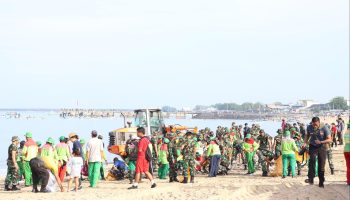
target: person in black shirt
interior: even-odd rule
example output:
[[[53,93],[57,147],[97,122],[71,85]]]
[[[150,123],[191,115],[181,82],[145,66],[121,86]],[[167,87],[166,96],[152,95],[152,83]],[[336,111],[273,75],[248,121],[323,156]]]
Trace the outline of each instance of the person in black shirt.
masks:
[[[319,187],[320,187],[324,188],[324,184],[325,178],[324,179],[325,168],[325,164],[327,153],[327,146],[331,141],[331,137],[330,130],[325,126],[321,127],[320,123],[320,119],[317,117],[313,117],[312,122],[307,128],[305,139],[303,147],[304,149],[308,144],[309,146],[309,152],[310,156],[308,174],[308,179],[305,181],[312,185],[314,183],[316,158],[317,156],[318,167]]]

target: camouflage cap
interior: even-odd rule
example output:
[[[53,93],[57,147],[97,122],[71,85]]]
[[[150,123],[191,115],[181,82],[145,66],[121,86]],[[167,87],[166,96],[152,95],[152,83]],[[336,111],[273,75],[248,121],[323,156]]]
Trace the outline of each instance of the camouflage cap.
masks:
[[[12,142],[17,141],[19,141],[19,137],[17,136],[13,136],[11,140]]]

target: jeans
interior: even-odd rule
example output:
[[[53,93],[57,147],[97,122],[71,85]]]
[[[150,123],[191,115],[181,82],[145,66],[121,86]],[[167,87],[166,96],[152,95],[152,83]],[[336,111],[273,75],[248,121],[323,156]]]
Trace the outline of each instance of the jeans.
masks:
[[[210,167],[210,171],[209,176],[214,177],[217,175],[220,161],[221,156],[219,155],[215,155],[211,157]]]

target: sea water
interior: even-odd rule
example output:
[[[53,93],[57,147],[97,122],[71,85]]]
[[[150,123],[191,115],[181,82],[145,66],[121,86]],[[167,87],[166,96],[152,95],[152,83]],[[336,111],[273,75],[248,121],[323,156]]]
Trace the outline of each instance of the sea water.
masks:
[[[8,148],[11,142],[11,136],[18,136],[21,140],[25,140],[24,134],[27,132],[32,132],[34,141],[41,141],[44,145],[48,137],[54,138],[56,144],[60,136],[68,137],[69,132],[74,132],[78,134],[80,138],[84,138],[86,140],[90,139],[90,134],[92,130],[97,130],[98,134],[102,134],[109,162],[113,160],[114,155],[107,152],[108,138],[108,133],[113,130],[120,128],[124,126],[124,119],[119,117],[111,118],[61,118],[58,113],[52,112],[21,112],[21,118],[9,118],[3,111],[0,115],[0,176],[4,176],[6,172],[6,160],[8,156]],[[281,122],[267,121],[231,120],[215,119],[211,120],[189,119],[181,119],[172,118],[164,120],[166,125],[174,124],[178,124],[190,127],[197,127],[201,129],[208,127],[215,132],[217,126],[221,126],[230,127],[232,122],[236,122],[237,125],[247,123],[250,125],[253,123],[258,123],[266,132],[272,136],[276,135],[276,130],[281,127]],[[133,119],[127,119],[127,121],[133,121]]]

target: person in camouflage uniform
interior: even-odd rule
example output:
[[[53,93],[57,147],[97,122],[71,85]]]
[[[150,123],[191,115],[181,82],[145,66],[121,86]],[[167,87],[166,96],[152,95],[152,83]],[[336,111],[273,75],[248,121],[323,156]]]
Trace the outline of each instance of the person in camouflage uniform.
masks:
[[[195,155],[196,151],[195,147],[195,143],[192,138],[193,133],[192,132],[188,132],[187,131],[186,136],[187,137],[184,144],[182,148],[182,153],[184,160],[184,168],[183,173],[184,179],[183,183],[187,183],[188,181],[188,169],[189,167],[191,179],[190,180],[191,183],[194,183],[195,167]]]
[[[18,178],[19,167],[17,163],[17,159],[18,149],[19,139],[17,136],[13,136],[12,138],[12,142],[8,149],[8,153],[7,166],[8,166],[6,179],[5,180],[5,191],[12,191],[19,190],[21,189],[17,187],[19,183],[19,176]],[[12,186],[11,188],[9,187]]]
[[[302,146],[304,143],[303,139],[301,138],[301,134],[297,132],[298,133],[295,133],[293,138],[295,141],[296,147],[297,145],[299,152],[302,148]],[[299,161],[297,161],[297,167],[298,171],[297,175],[301,175],[301,162]]]
[[[152,146],[152,164],[151,162],[152,168],[153,170],[151,171],[150,169],[151,174],[153,175],[152,171],[157,171],[158,167],[157,163],[158,161],[158,152],[157,143],[159,135],[159,132],[155,131],[153,132],[155,133],[153,133],[150,141]]]
[[[334,168],[333,159],[333,155],[331,145],[331,143],[326,144],[325,145],[327,148],[327,158],[329,165],[330,171],[331,169],[331,175],[334,175]]]
[[[24,178],[24,158],[22,154],[23,146],[24,148],[25,141],[21,141],[20,143],[20,147],[18,148],[17,163],[19,167],[19,181],[23,180],[22,179],[23,176]]]
[[[168,145],[168,153],[169,171],[169,182],[175,182],[173,181],[179,182],[177,178],[176,164],[177,158],[176,141],[176,137],[174,133],[170,133],[168,137],[168,138],[170,141]]]
[[[176,152],[176,162],[175,164],[176,174],[182,173],[184,169],[184,161],[182,153],[182,147],[184,143],[184,138],[180,136],[178,136],[176,142],[175,146]]]
[[[282,136],[282,129],[278,129],[277,133],[278,135],[274,137],[274,153],[275,151],[274,156],[276,160],[279,156],[283,155],[282,154],[281,148]]]
[[[258,139],[260,129],[260,125],[256,124],[252,124],[251,133],[252,138],[257,142],[258,142],[257,137]]]
[[[268,174],[268,170],[267,163],[266,159],[267,159],[271,160],[271,156],[273,160],[273,154],[271,155],[270,147],[272,146],[271,143],[271,138],[272,137],[265,133],[263,129],[262,128],[259,132],[259,137],[258,135],[257,139],[259,146],[257,154],[259,159],[259,162],[262,168],[263,174],[261,175],[266,177]]]

